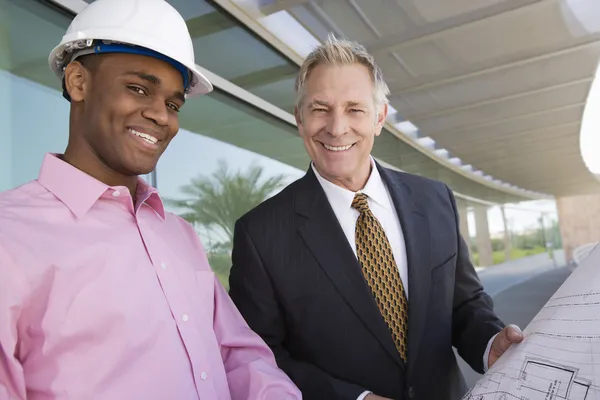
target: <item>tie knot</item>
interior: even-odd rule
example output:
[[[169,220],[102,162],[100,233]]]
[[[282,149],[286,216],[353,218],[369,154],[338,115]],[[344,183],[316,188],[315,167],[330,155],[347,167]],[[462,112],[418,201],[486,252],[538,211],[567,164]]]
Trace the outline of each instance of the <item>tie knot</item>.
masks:
[[[355,209],[361,213],[363,213],[369,211],[368,200],[367,202],[368,197],[366,194],[362,193],[357,193],[354,198],[351,206]]]

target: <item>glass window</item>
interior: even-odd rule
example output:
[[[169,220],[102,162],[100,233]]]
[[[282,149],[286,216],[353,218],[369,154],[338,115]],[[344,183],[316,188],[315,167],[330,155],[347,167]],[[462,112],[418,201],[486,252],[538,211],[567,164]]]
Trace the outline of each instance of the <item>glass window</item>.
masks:
[[[10,189],[37,177],[45,152],[62,152],[66,146],[68,135],[68,104],[58,91],[59,84],[49,68],[46,60],[50,51],[60,40],[70,21],[70,17],[37,2],[30,1],[2,0],[1,40],[0,101],[2,128],[0,132],[0,190]]]
[[[295,127],[279,120],[216,89],[211,95],[188,101],[181,113],[181,130],[159,163],[153,180],[165,200],[167,209],[176,212],[191,222],[199,234],[209,256],[211,264],[226,286],[230,266],[231,234],[235,220],[256,205],[302,175],[310,163]],[[48,67],[47,58],[51,49],[59,43],[73,16],[41,2],[12,0],[1,0],[3,9],[2,32],[1,51],[0,90],[2,126],[0,140],[0,190],[10,189],[37,177],[45,152],[63,153],[68,141],[69,104],[61,95],[60,84]],[[218,38],[203,45],[199,53],[214,58],[213,52],[222,50],[217,45],[224,46],[236,37],[243,41],[252,40],[266,52],[267,48],[241,28],[231,24],[231,20],[203,1],[180,1],[177,5],[188,19],[209,18],[198,25],[208,27],[213,19],[215,32],[204,31],[200,36],[208,40],[215,33]],[[284,59],[269,50],[270,57],[255,57],[255,64],[222,72],[232,79],[260,70],[263,65],[276,65]],[[210,188],[215,189],[217,197],[212,203],[207,200]],[[207,215],[227,218],[221,223],[205,219]],[[226,182],[238,185],[221,192],[219,186]],[[220,58],[219,65],[227,65],[228,61]],[[219,71],[217,64],[207,65]],[[229,64],[236,58],[232,53]],[[222,24],[227,21],[225,32]]]
[[[157,184],[169,210],[178,214],[194,225],[208,254],[211,265],[226,286],[231,261],[232,237],[235,221],[245,213],[303,175],[310,163],[300,138],[294,134],[296,128],[280,121],[234,98],[217,91],[211,95],[189,101],[181,111],[182,128],[160,160],[157,169]]]
[[[62,153],[67,146],[69,129],[69,104],[62,96],[60,83],[48,66],[48,54],[60,41],[72,19],[72,15],[57,7],[37,1],[0,0],[1,11],[0,18],[0,118],[1,124],[0,129],[0,191],[10,189],[37,178],[45,153]],[[147,180],[151,181],[151,176],[143,176]]]
[[[205,0],[169,0],[170,4],[174,6],[183,16],[187,22],[189,31],[192,37],[196,54],[196,63],[252,93],[293,114],[294,102],[294,95],[293,91],[295,75],[299,67],[280,54],[241,24],[233,17],[217,5]],[[94,1],[86,0],[89,4]]]
[[[204,11],[202,15],[186,14],[187,0],[175,0],[170,2],[184,15],[194,42],[194,47],[196,51],[197,63],[242,88],[293,114],[294,96],[293,90],[295,76],[299,68],[296,64],[290,61],[244,27],[233,17],[217,6],[203,0],[193,2]]]

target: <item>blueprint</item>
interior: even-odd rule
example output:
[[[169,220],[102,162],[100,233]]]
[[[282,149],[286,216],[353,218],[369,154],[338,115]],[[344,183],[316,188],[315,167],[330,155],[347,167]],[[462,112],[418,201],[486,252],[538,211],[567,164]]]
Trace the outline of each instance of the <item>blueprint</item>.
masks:
[[[524,330],[525,339],[521,344],[512,346],[473,387],[462,400],[600,400],[600,246],[597,246],[577,268]]]

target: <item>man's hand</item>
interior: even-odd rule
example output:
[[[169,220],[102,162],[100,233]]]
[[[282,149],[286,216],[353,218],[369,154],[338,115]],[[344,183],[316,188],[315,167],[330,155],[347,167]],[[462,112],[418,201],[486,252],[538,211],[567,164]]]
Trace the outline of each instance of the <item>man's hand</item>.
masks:
[[[366,396],[364,400],[393,400],[393,399],[382,397],[371,393]]]
[[[492,343],[488,359],[488,368],[490,368],[510,346],[514,343],[520,343],[524,337],[522,332],[518,326],[514,325],[508,325],[496,336]]]

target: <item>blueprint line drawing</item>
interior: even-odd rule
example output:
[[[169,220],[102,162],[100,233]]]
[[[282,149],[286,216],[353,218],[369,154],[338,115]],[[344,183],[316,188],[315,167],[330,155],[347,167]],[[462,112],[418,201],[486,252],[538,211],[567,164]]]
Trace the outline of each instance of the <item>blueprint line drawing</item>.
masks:
[[[569,277],[524,330],[525,339],[522,343],[512,346],[486,373],[463,398],[463,400],[600,400],[600,247],[597,246],[588,257]]]

